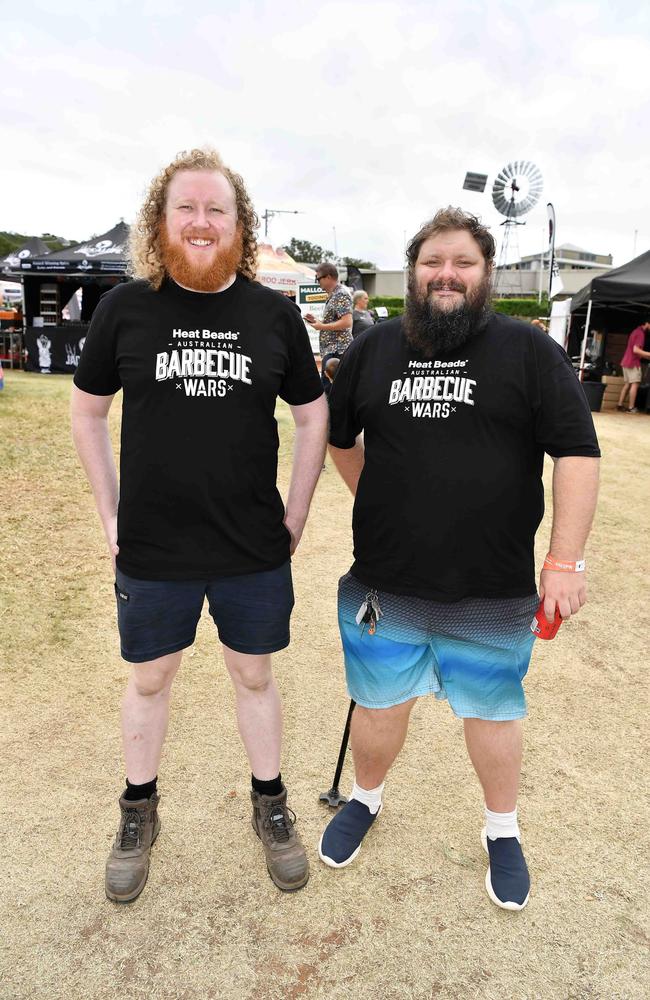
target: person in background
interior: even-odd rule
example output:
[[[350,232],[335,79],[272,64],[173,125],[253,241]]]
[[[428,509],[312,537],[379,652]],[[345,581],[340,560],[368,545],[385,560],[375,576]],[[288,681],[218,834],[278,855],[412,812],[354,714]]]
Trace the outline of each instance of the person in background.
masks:
[[[531,321],[531,324],[544,332],[548,332],[548,327],[544,324],[542,320],[536,318]]]
[[[325,371],[329,358],[341,359],[352,341],[352,301],[348,290],[338,281],[338,269],[330,263],[321,263],[316,269],[316,280],[328,295],[322,321],[318,321],[311,312],[304,315],[304,320],[319,332],[319,348],[321,360],[321,376],[324,392],[328,394],[331,383]]]
[[[369,302],[368,294],[363,290],[358,290],[353,295],[353,318],[352,335],[354,339],[364,330],[374,325],[375,320],[368,308]]]
[[[650,353],[644,349],[646,332],[650,331],[650,321],[646,321],[631,332],[628,338],[625,352],[620,362],[623,373],[624,383],[618,401],[617,410],[630,413],[636,413],[636,400],[639,386],[641,382],[641,361],[650,359]],[[625,407],[625,399],[629,389],[629,407]]]

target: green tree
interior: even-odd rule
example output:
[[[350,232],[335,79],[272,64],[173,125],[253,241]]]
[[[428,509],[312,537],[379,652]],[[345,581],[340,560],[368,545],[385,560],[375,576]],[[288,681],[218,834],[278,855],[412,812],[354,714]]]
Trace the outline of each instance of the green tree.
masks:
[[[6,231],[0,231],[0,257],[5,257],[11,252],[20,248],[32,236]],[[57,251],[78,241],[72,241],[46,233],[38,237],[46,243],[51,251]]]
[[[323,248],[306,240],[302,240],[292,237],[289,244],[283,247],[289,254],[295,260],[302,263],[316,263],[334,260],[334,254],[330,251]]]
[[[341,259],[344,264],[348,266],[354,266],[358,268],[376,269],[376,264],[373,262],[346,256]]]

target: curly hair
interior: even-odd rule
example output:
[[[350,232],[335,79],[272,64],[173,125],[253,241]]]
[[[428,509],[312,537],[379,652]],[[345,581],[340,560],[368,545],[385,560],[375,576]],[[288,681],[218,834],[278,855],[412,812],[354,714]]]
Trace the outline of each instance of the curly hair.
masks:
[[[180,170],[203,170],[218,171],[228,179],[235,193],[238,224],[242,232],[243,251],[238,273],[251,280],[255,279],[257,246],[256,233],[259,221],[241,176],[226,166],[217,151],[210,147],[204,147],[178,153],[173,161],[156,176],[151,183],[135,223],[131,228],[129,253],[131,273],[136,277],[146,279],[154,289],[159,289],[165,276],[159,233],[160,223],[164,214],[168,186],[173,176]]]
[[[438,211],[432,219],[425,223],[410,241],[407,247],[406,254],[409,270],[413,270],[423,242],[437,233],[452,230],[466,230],[475,240],[478,244],[484,257],[488,270],[493,266],[496,250],[495,240],[487,228],[483,225],[478,217],[461,209],[450,206]]]

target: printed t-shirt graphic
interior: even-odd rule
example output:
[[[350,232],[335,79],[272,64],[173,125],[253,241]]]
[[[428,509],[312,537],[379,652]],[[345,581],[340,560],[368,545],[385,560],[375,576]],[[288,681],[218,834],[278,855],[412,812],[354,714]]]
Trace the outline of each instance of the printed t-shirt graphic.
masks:
[[[104,396],[123,389],[118,526],[118,568],[126,574],[141,579],[194,579],[250,573],[278,567],[289,558],[289,535],[283,524],[284,507],[276,486],[278,435],[274,412],[277,396],[296,406],[318,399],[322,390],[306,331],[296,306],[281,294],[239,277],[223,293],[192,293],[167,280],[158,292],[141,280],[120,285],[103,296],[93,318],[74,383],[86,392]]]

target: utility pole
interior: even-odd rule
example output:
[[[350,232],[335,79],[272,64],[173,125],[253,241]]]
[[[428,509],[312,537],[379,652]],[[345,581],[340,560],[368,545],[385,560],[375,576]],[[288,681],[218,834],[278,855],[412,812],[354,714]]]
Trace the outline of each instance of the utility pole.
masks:
[[[264,221],[264,233],[265,239],[268,235],[268,223],[271,218],[278,214],[304,214],[297,210],[271,210],[267,208],[261,216]]]

